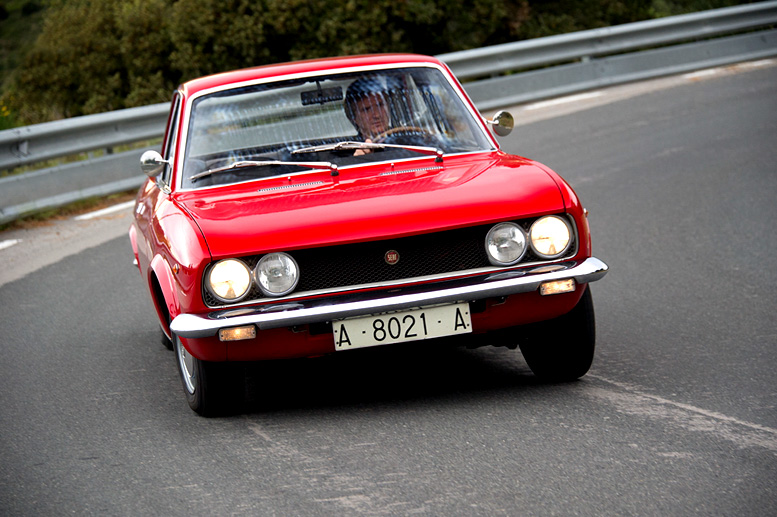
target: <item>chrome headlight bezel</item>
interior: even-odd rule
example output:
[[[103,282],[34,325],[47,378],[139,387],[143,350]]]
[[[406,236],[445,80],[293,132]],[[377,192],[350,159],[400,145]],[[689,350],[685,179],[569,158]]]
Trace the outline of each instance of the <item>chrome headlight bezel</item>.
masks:
[[[257,263],[253,271],[253,278],[256,284],[264,295],[268,297],[276,298],[284,296],[294,291],[299,281],[300,275],[299,267],[296,261],[291,255],[281,252],[274,252],[263,256]],[[279,260],[285,263],[285,267],[280,268],[291,274],[292,278],[290,282],[286,282],[282,289],[277,291],[271,291],[266,283],[267,273],[266,267],[272,260]]]
[[[549,215],[538,218],[530,227],[528,240],[534,254],[542,259],[551,260],[561,257],[566,254],[575,239],[575,235],[572,227],[566,218],[555,215]],[[566,232],[566,243],[560,234],[561,240],[552,246],[556,249],[556,253],[548,253],[540,249],[536,241],[539,236],[535,233],[540,232],[540,228],[544,225],[549,224],[557,224],[557,222],[562,224]],[[557,229],[562,229],[558,225]]]
[[[251,291],[253,284],[253,279],[251,269],[241,259],[230,258],[217,261],[208,268],[205,277],[205,286],[209,293],[222,303],[235,303],[240,301],[246,297]],[[217,289],[213,284],[213,274],[222,268],[227,267],[227,264],[232,264],[238,268],[242,268],[247,278],[241,280],[247,280],[245,283],[245,289],[237,296],[233,298],[226,297],[218,294]],[[236,269],[234,274],[240,274],[241,269]]]
[[[527,237],[523,229],[520,225],[512,222],[503,222],[495,225],[488,231],[485,240],[485,246],[486,254],[490,263],[495,266],[510,266],[518,263],[523,259],[528,249]],[[520,249],[517,254],[509,260],[501,260],[495,255],[498,249],[499,244],[495,242],[494,238],[497,233],[511,230],[512,237]]]

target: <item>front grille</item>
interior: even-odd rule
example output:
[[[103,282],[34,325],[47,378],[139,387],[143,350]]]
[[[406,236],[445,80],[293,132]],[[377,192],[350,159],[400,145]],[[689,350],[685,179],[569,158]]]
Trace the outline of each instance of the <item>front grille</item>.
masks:
[[[490,266],[484,246],[486,235],[493,224],[484,225],[415,236],[360,243],[299,250],[288,252],[298,263],[301,279],[294,293],[322,290],[377,283],[388,283],[404,279],[452,273]],[[265,297],[255,285],[242,303]],[[213,307],[223,306],[205,289],[203,295],[206,305]],[[394,265],[389,265],[385,259],[387,251],[397,251],[400,260]],[[262,255],[241,258],[250,268],[254,268]],[[528,250],[522,262],[526,263],[542,261]],[[517,221],[527,233],[534,219]],[[575,254],[576,246],[574,242],[565,258]]]
[[[301,274],[298,292],[380,282],[389,282],[403,279],[471,269],[489,265],[483,245],[487,228],[478,227],[459,230],[395,239],[315,249],[301,250],[289,253],[297,260]],[[391,250],[396,251],[400,260],[394,265],[389,265],[385,260],[385,253]]]

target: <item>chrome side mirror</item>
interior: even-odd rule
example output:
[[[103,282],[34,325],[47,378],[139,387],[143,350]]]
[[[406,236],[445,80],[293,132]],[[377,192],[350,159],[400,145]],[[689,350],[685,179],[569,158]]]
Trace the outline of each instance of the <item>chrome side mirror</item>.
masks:
[[[143,153],[140,160],[140,166],[142,171],[150,178],[154,178],[161,173],[165,165],[170,165],[169,161],[164,159],[157,151],[149,150]]]
[[[492,128],[495,134],[499,136],[506,136],[510,134],[514,127],[514,118],[508,111],[499,111],[494,116],[492,120],[485,120]]]

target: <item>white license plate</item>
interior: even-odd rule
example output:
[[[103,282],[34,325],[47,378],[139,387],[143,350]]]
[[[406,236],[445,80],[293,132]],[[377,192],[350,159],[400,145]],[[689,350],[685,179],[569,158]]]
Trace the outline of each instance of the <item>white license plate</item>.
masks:
[[[333,321],[333,329],[336,351],[377,346],[473,332],[468,302],[459,304],[412,310]]]

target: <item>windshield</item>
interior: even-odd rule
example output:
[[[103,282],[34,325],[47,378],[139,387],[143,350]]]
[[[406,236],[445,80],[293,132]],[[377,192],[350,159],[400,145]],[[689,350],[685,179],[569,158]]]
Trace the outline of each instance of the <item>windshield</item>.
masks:
[[[418,147],[429,148],[447,154],[491,149],[491,145],[472,115],[443,74],[435,68],[404,68],[391,70],[329,75],[237,88],[200,97],[193,102],[189,122],[182,187],[191,188],[246,181],[258,178],[285,175],[308,169],[293,162],[327,162],[339,167],[360,163],[418,157]],[[237,162],[253,162],[257,164],[240,163],[241,167],[230,167]]]

